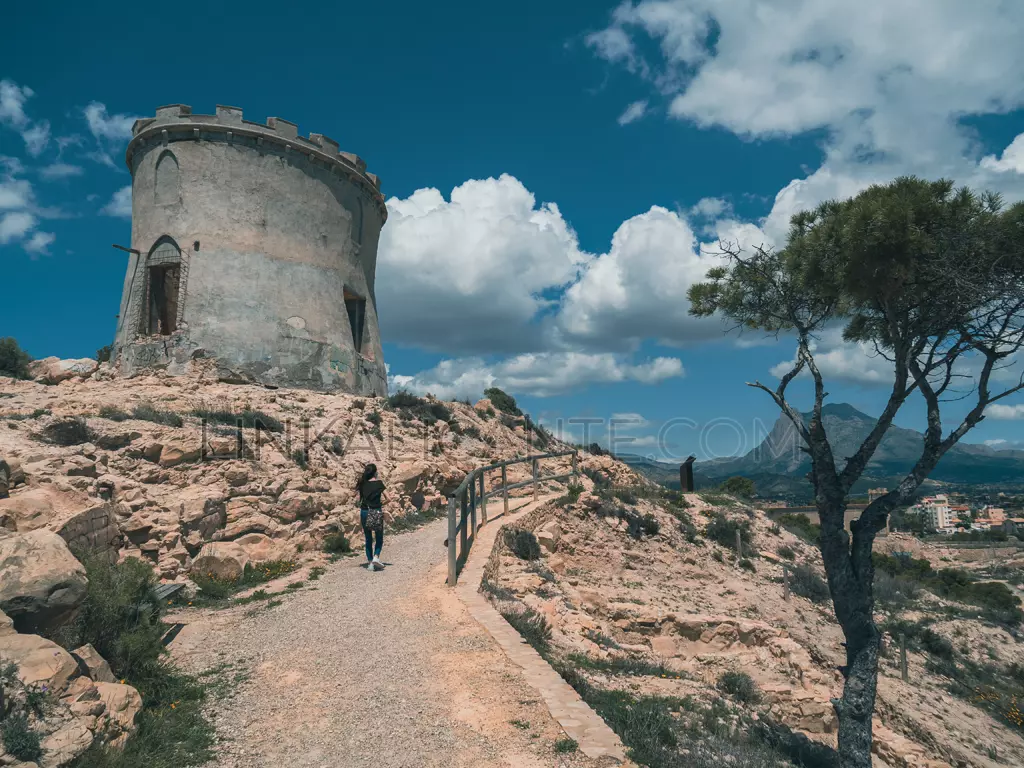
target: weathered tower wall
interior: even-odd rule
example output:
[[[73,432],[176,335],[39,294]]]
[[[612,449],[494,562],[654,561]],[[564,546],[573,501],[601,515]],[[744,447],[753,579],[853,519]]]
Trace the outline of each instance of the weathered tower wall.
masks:
[[[240,108],[217,106],[216,115],[193,115],[186,105],[159,107],[154,118],[137,120],[125,159],[132,174],[132,249],[125,281],[115,348],[117,362],[126,376],[154,366],[181,373],[195,357],[213,358],[226,380],[364,394],[386,394],[387,389],[374,294],[374,279],[379,235],[387,215],[379,181],[356,155],[339,152],[338,143],[322,135],[298,136],[296,125],[273,117],[264,125],[243,120]]]

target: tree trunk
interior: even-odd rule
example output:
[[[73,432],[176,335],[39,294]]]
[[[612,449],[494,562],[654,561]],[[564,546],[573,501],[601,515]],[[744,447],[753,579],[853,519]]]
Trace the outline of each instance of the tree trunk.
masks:
[[[877,670],[880,635],[872,623],[869,631],[856,638],[847,636],[847,665],[846,678],[842,698],[833,702],[839,722],[838,747],[841,768],[871,768],[872,724],[877,684]]]

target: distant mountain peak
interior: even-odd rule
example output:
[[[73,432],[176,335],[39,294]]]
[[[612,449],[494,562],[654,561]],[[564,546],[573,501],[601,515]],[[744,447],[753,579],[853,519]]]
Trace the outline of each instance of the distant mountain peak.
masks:
[[[856,420],[874,422],[876,419],[860,411],[852,405],[845,403],[829,403],[823,405],[822,410],[823,416],[829,416],[845,420],[855,419]],[[809,418],[811,414],[808,413],[804,415]]]

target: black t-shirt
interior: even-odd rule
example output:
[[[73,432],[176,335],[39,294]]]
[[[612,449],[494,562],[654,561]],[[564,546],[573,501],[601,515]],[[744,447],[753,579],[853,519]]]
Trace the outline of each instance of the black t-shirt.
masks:
[[[381,509],[381,495],[385,489],[385,485],[381,480],[373,479],[364,483],[360,489],[360,507],[366,509]]]

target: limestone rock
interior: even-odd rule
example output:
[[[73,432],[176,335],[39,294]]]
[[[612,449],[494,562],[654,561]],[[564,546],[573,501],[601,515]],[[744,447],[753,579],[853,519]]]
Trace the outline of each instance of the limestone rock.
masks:
[[[93,734],[82,720],[76,718],[42,740],[41,745],[43,756],[40,761],[40,768],[58,768],[70,762],[87,750],[93,742]]]
[[[73,378],[85,378],[92,375],[99,367],[96,360],[90,358],[72,359],[60,359],[56,357],[48,357],[30,364],[29,373],[36,382],[50,385],[54,385]]]
[[[13,622],[7,614],[0,610],[0,637],[7,635],[12,634],[16,631],[13,626]]]
[[[411,494],[418,489],[429,471],[429,466],[424,462],[417,461],[400,464],[392,471],[388,478],[389,485],[396,488],[400,486],[406,495]]]
[[[250,558],[242,546],[234,542],[210,542],[203,546],[198,555],[194,560],[190,572],[207,575],[224,580],[236,580],[243,574],[245,567],[250,562]]]
[[[6,523],[0,525],[13,531],[26,532],[42,528],[48,525],[55,515],[54,505],[48,490],[44,488],[29,488],[9,498],[0,499],[0,519],[6,519]]]
[[[166,468],[175,467],[184,463],[193,463],[199,460],[201,453],[201,447],[199,441],[187,441],[169,443],[162,446],[158,460],[159,465]]]
[[[123,745],[125,738],[135,730],[135,718],[141,710],[143,705],[141,696],[137,690],[129,685],[107,682],[97,682],[96,686],[99,692],[100,700],[105,704],[109,723],[116,726],[123,734],[111,741],[116,746]]]
[[[0,537],[0,608],[10,616],[18,630],[27,632],[56,627],[72,615],[86,596],[87,580],[84,567],[74,558],[63,539],[57,534],[41,528],[24,534],[16,533]]]
[[[91,644],[86,644],[72,651],[71,654],[87,672],[89,677],[96,682],[115,682],[114,676],[108,663],[95,649]]]
[[[26,686],[45,686],[49,692],[58,695],[63,692],[69,680],[78,673],[78,664],[69,653],[53,642],[37,635],[15,633],[0,635],[0,658],[18,664],[18,676]]]
[[[65,522],[57,532],[72,551],[88,551],[107,558],[111,562],[116,562],[118,552],[122,543],[122,537],[118,524],[114,505],[108,503],[92,507],[76,514]]]
[[[561,529],[557,521],[554,520],[547,523],[535,532],[538,542],[543,549],[549,553],[555,552],[561,537]]]
[[[232,542],[243,549],[251,562],[263,562],[282,559],[281,545],[263,533],[251,533],[240,537]]]

